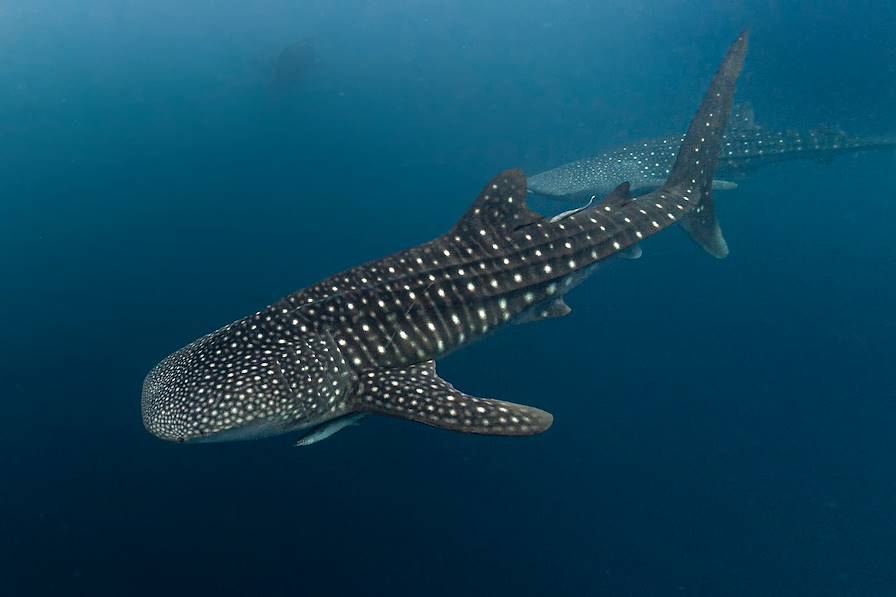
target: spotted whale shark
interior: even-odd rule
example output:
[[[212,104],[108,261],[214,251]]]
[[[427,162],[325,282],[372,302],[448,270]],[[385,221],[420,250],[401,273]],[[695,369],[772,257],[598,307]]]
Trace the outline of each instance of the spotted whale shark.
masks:
[[[751,107],[747,103],[735,107],[733,116],[724,136],[714,184],[714,190],[726,190],[736,188],[737,182],[761,166],[777,162],[807,159],[827,161],[840,154],[893,149],[896,145],[896,137],[874,137],[850,135],[837,128],[821,126],[807,131],[787,130],[772,130],[756,124]],[[528,188],[530,192],[545,196],[575,198],[585,195],[602,195],[612,190],[620,180],[629,180],[633,193],[658,189],[671,171],[682,136],[668,136],[638,142],[611,150],[595,156],[571,162],[528,177]]]
[[[693,120],[662,188],[635,199],[624,182],[599,202],[550,220],[527,208],[527,178],[518,170],[503,171],[488,183],[452,230],[431,241],[339,273],[207,335],[163,359],[145,377],[142,394],[142,417],[147,430],[161,439],[180,442],[249,439],[301,431],[300,445],[317,442],[369,415],[386,415],[464,433],[504,436],[523,436],[541,433],[552,425],[553,415],[536,407],[466,394],[438,376],[434,361],[504,326],[570,314],[563,297],[602,262],[677,223],[716,258],[728,253],[713,210],[711,186],[747,45],[746,32],[731,45]]]

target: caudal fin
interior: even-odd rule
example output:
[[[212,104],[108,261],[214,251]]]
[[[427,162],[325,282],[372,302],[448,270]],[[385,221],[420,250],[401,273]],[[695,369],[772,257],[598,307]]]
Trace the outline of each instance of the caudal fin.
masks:
[[[697,207],[681,221],[681,225],[696,242],[717,259],[726,257],[729,251],[715,215],[712,197],[713,178],[717,165],[723,137],[732,109],[736,83],[742,68],[747,47],[748,33],[744,31],[733,44],[714,77],[707,93],[685,136],[670,174],[662,189],[664,192],[677,194],[697,203]]]

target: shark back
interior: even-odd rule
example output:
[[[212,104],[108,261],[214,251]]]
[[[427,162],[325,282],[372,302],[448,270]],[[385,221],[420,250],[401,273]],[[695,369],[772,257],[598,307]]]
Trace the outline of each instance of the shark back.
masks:
[[[735,178],[770,163],[809,159],[827,163],[838,155],[843,154],[887,150],[892,150],[896,145],[896,138],[850,135],[836,127],[820,126],[807,131],[788,130],[780,131],[763,129],[755,130],[735,130],[726,135],[720,158],[719,172],[722,176]]]
[[[628,181],[633,191],[658,189],[668,175],[683,136],[654,139],[615,149],[599,155],[571,162],[528,177],[528,191],[541,195],[555,197],[577,197],[588,194],[605,195],[612,191],[621,181]]]

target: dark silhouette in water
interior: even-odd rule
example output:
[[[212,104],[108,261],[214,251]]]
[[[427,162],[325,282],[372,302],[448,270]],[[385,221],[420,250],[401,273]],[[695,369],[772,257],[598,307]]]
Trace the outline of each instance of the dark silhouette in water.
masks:
[[[270,84],[273,91],[280,96],[294,91],[300,87],[306,79],[309,70],[315,59],[314,45],[310,39],[303,39],[291,44],[282,50],[273,61]]]

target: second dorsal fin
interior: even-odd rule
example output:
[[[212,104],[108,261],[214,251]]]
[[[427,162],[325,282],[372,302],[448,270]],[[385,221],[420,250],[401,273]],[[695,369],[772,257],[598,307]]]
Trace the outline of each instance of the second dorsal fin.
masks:
[[[627,181],[620,184],[601,201],[600,205],[616,206],[620,206],[630,201],[633,197],[630,191],[630,183]]]
[[[731,115],[729,119],[728,130],[757,130],[761,128],[756,122],[753,108],[751,102],[742,102],[733,106]]]
[[[527,189],[526,178],[520,170],[507,170],[492,179],[483,189],[475,201],[455,227],[458,232],[475,234],[490,233],[496,231],[506,232],[543,220],[539,214],[529,209],[526,202]]]

